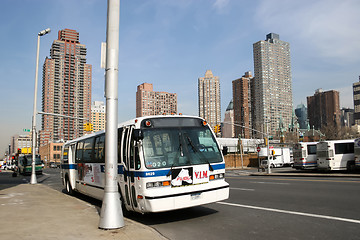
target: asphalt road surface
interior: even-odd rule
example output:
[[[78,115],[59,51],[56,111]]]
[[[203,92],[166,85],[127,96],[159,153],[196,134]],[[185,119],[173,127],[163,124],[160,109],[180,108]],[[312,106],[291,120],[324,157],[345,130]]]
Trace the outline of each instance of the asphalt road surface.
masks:
[[[131,214],[127,217],[152,227],[169,239],[286,239],[360,239],[360,178],[339,178],[319,177],[315,178],[303,177],[277,177],[249,176],[243,171],[227,171],[227,180],[230,184],[230,198],[225,201],[208,205],[170,212],[144,215],[136,214]],[[43,175],[37,177],[38,183],[45,184],[59,191],[64,193],[60,178],[58,169],[45,169]],[[10,173],[1,172],[0,177],[0,189],[30,182],[30,176],[19,176],[13,179]],[[101,202],[85,196],[77,194],[76,196],[95,205],[99,210]]]

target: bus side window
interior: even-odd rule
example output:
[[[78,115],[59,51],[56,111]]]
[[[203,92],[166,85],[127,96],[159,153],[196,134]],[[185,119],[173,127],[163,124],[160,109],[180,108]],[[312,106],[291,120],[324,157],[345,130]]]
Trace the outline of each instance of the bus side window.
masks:
[[[100,163],[104,163],[105,161],[105,134],[103,134],[101,135],[96,137],[94,151],[94,162]]]
[[[87,138],[84,142],[83,149],[83,161],[86,162],[92,162],[93,156],[92,158],[93,153],[94,143],[94,139],[93,137],[88,139]]]
[[[78,142],[76,148],[76,163],[78,163],[82,161],[83,155],[83,142]]]

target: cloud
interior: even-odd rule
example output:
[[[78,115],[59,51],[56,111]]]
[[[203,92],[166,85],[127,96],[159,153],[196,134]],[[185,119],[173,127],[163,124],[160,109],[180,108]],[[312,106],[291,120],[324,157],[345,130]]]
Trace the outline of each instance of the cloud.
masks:
[[[216,0],[214,4],[213,3],[213,8],[215,8],[218,12],[222,12],[228,5],[229,4],[229,0]]]
[[[360,1],[354,0],[346,0],[342,1],[332,0],[311,0],[297,1],[275,0],[270,1],[264,0],[259,5],[254,18],[258,21],[260,26],[268,31],[275,31],[281,35],[285,32],[287,40],[293,44],[295,43],[307,49],[306,53],[311,53],[316,56],[332,61],[336,60],[337,64],[346,64],[360,59],[360,46],[359,42],[360,36],[360,31],[357,31],[360,21],[360,15],[357,13],[360,8]]]

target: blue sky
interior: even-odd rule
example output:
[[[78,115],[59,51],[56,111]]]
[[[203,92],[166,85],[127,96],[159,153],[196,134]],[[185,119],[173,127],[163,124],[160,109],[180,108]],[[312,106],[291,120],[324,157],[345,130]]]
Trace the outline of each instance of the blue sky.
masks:
[[[220,79],[221,86],[222,116],[232,96],[231,82],[249,70],[253,72],[252,44],[265,38],[266,34],[273,32],[280,35],[280,39],[290,43],[291,51],[294,108],[301,103],[306,104],[306,96],[312,96],[317,88],[340,91],[340,106],[353,108],[352,91],[352,83],[357,82],[360,74],[360,0],[307,0],[299,1],[275,0],[121,0],[120,20],[119,77],[119,121],[124,121],[135,117],[135,95],[137,85],[145,82],[153,83],[155,91],[166,91],[178,94],[178,111],[186,114],[197,115],[197,79],[204,76],[206,70],[211,69]],[[1,106],[0,151],[1,157],[6,150],[12,135],[23,134],[22,128],[31,128],[33,101],[37,32],[49,27],[53,32],[41,38],[38,96],[37,110],[41,110],[41,71],[43,63],[59,30],[66,28],[75,29],[80,33],[80,42],[88,48],[87,62],[93,66],[92,100],[104,100],[104,70],[100,68],[100,56],[101,42],[106,41],[106,20],[107,0],[2,0],[0,11],[1,50],[0,61]],[[37,129],[40,129],[41,116],[37,115]]]

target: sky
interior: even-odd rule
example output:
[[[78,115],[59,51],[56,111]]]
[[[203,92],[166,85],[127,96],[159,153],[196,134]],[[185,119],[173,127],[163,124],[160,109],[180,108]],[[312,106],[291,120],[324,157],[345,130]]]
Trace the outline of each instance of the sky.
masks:
[[[152,83],[155,91],[177,93],[178,101],[178,113],[198,116],[197,81],[209,69],[220,78],[222,119],[227,106],[232,97],[232,81],[242,76],[247,71],[254,72],[253,55],[253,43],[264,40],[269,32],[280,34],[280,40],[290,42],[293,97],[294,108],[299,104],[306,103],[306,97],[314,94],[316,89],[340,91],[340,106],[353,108],[352,84],[359,81],[360,69],[360,0],[306,0],[298,1],[276,0],[120,0],[119,84],[119,122],[135,118],[136,94],[137,86],[145,82]],[[92,101],[104,101],[104,69],[100,69],[101,43],[106,41],[107,0],[2,0],[0,11],[0,44],[1,48],[0,61],[0,81],[2,92],[0,96],[0,111],[2,115],[0,119],[0,157],[7,151],[11,136],[18,134],[25,134],[22,129],[30,129],[32,124],[35,78],[37,32],[50,27],[52,32],[41,37],[37,110],[41,111],[41,90],[42,68],[45,58],[49,56],[52,42],[57,38],[58,31],[67,28],[77,30],[80,35],[80,43],[85,44],[87,48],[87,63],[92,65]],[[37,114],[37,129],[41,128],[41,116]]]

